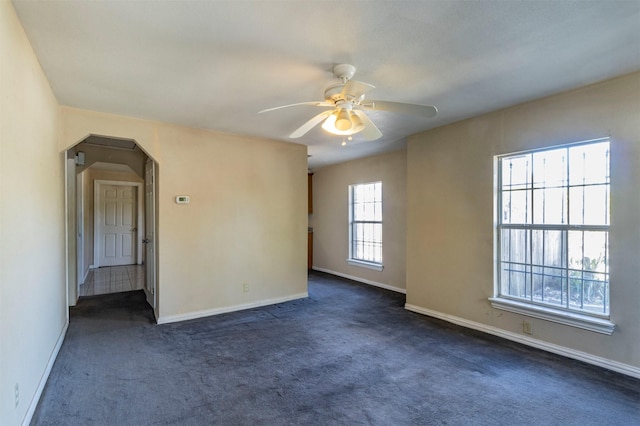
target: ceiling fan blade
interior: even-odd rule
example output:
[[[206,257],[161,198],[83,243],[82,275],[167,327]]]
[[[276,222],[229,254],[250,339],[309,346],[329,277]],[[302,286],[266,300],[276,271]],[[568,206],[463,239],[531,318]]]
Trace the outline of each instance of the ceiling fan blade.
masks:
[[[355,99],[359,99],[363,95],[376,87],[372,85],[367,83],[354,80],[349,80],[343,88],[340,95],[346,98],[348,97],[352,97]]]
[[[382,137],[382,133],[369,118],[363,111],[354,109],[353,111],[361,120],[365,127],[360,133],[366,140],[375,140]]]
[[[315,116],[309,120],[296,130],[288,137],[293,138],[299,138],[305,134],[322,121],[327,117],[333,113],[333,110],[327,110]]]
[[[438,111],[435,106],[420,105],[386,101],[379,101],[368,101],[361,104],[362,108],[377,110],[387,111],[420,116],[425,117],[434,117]]]
[[[331,102],[321,101],[313,102],[305,102],[286,105],[267,109],[265,109],[258,112],[261,113],[268,112],[280,109],[285,108],[296,106],[306,105],[315,106],[332,107],[335,105]]]

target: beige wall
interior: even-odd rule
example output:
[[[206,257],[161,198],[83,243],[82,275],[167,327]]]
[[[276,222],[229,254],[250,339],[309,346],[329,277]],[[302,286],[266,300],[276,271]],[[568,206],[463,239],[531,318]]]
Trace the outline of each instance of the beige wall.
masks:
[[[159,321],[168,321],[211,313],[235,307],[304,296],[307,291],[306,267],[307,207],[306,147],[301,145],[218,133],[63,107],[62,112],[62,138],[60,149],[65,150],[89,134],[135,139],[144,151],[158,161],[158,265]],[[174,202],[177,195],[189,195],[192,203],[180,206]],[[243,284],[249,284],[249,292],[243,291]]]
[[[405,289],[406,205],[406,151],[402,150],[322,168],[314,172],[313,181],[313,214],[309,216],[309,221],[314,230],[313,264],[315,268],[340,274],[403,290]],[[350,265],[346,261],[349,254],[348,229],[348,187],[352,184],[365,183],[382,180],[383,190],[383,272]]]
[[[493,309],[487,299],[493,295],[493,236],[494,189],[493,160],[495,155],[571,142],[611,136],[611,226],[610,230],[611,320],[618,325],[616,331],[609,336],[532,318],[526,318],[533,326],[533,338],[538,340],[634,367],[640,367],[640,266],[640,72],[599,84],[464,121],[411,137],[408,144],[407,287],[407,303],[448,316],[522,335],[523,316]]]
[[[0,5],[0,175],[0,274],[0,425],[20,425],[27,413],[44,374],[53,351],[67,323],[65,273],[64,163],[63,156],[57,148],[58,126],[58,108],[56,100],[26,37],[10,2],[2,1]],[[14,387],[19,384],[19,405],[14,407]]]

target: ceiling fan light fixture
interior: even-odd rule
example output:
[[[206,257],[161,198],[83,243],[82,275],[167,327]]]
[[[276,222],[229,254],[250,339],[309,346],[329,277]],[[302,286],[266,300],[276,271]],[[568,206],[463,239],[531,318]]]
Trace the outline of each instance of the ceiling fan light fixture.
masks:
[[[352,125],[352,129],[354,130],[354,134],[364,129],[364,124],[357,114],[355,114],[355,113],[351,111],[349,112]]]
[[[337,134],[339,134],[338,128],[337,130],[335,126],[336,116],[335,112],[334,114],[333,112],[332,114],[328,116],[326,120],[323,122],[322,127],[325,130],[330,133]]]
[[[351,118],[348,111],[344,109],[339,109],[336,115],[335,128],[341,131],[349,131],[352,127],[352,123]]]
[[[347,116],[349,120],[350,126],[348,130],[340,130],[336,125],[336,120],[339,113],[338,111],[335,111],[323,122],[322,127],[324,130],[332,134],[340,136],[350,136],[359,132],[363,130],[365,126],[359,118],[353,113],[349,111]]]

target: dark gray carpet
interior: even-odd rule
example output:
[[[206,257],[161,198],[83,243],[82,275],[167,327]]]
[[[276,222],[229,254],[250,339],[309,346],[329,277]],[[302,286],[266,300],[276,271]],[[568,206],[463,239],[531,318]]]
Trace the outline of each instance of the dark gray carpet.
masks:
[[[81,299],[77,307],[71,310],[70,327],[33,419],[33,425],[345,425],[640,425],[640,381],[632,378],[465,329],[403,310],[405,296],[319,273],[309,275],[309,299],[169,325],[154,325],[150,310],[141,291]]]

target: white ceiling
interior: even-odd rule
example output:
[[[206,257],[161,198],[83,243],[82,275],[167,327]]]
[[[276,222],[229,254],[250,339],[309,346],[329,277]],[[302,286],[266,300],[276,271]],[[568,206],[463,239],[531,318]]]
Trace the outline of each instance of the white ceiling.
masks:
[[[408,135],[493,110],[640,70],[640,0],[624,1],[488,1],[432,0],[410,1],[98,1],[14,1],[15,8],[60,104],[220,131],[303,143],[309,147],[310,169],[402,147]],[[437,118],[425,119],[382,112],[368,113],[385,137],[369,143],[356,136],[346,147],[340,147],[341,139],[316,128],[300,139],[290,140],[288,135],[322,109],[305,106],[258,114],[261,109],[298,102],[322,100],[324,88],[333,81],[332,66],[345,62],[354,64],[358,69],[354,78],[377,86],[366,98],[435,105],[440,110]]]

